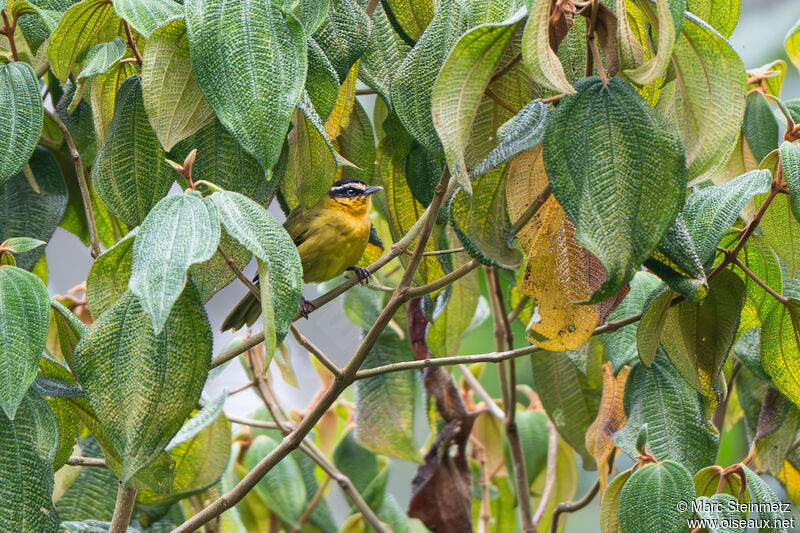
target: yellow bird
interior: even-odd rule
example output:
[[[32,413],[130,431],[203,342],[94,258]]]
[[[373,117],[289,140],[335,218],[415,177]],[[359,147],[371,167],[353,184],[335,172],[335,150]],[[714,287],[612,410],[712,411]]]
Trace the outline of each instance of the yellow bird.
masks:
[[[367,282],[371,274],[367,269],[356,265],[364,253],[370,235],[371,225],[369,214],[372,194],[383,189],[377,186],[370,186],[357,179],[348,178],[336,181],[325,196],[311,207],[297,207],[288,216],[284,226],[297,247],[303,270],[304,283],[319,283],[333,278],[348,270],[354,271],[360,283]],[[223,322],[222,331],[239,329],[245,325],[251,326],[261,313],[260,303],[252,293],[248,293]],[[302,313],[306,316],[311,304],[303,297],[300,308]]]

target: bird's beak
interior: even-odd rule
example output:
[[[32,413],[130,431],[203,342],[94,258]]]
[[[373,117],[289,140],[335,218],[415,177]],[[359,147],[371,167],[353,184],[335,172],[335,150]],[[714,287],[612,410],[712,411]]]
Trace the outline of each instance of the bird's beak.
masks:
[[[366,195],[370,195],[379,191],[383,190],[383,187],[377,186],[368,186],[365,190],[364,194]]]

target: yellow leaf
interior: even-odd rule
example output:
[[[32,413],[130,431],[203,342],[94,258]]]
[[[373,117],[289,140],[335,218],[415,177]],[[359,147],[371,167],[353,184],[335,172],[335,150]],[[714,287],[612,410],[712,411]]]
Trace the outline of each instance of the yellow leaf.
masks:
[[[531,323],[529,341],[549,350],[564,351],[578,348],[589,338],[600,317],[597,306],[582,305],[575,303],[588,300],[605,276],[604,270],[597,260],[576,242],[574,226],[552,195],[517,236],[527,256],[525,274],[518,289],[536,300],[539,320]],[[511,220],[517,220],[533,200],[541,194],[548,182],[542,159],[541,145],[516,157],[510,164],[507,186],[507,200]]]
[[[341,84],[333,110],[324,125],[325,131],[329,139],[333,140],[338,136],[342,129],[346,128],[349,122],[355,99],[355,95],[356,83],[360,61],[359,59],[352,67],[343,83]]]
[[[629,370],[627,366],[621,370],[615,378],[611,362],[606,362],[603,366],[603,385],[601,405],[596,419],[588,429],[586,433],[586,446],[588,451],[596,459],[598,466],[601,499],[608,482],[608,470],[605,464],[615,448],[612,437],[614,433],[623,427],[627,421],[623,406],[624,389]]]

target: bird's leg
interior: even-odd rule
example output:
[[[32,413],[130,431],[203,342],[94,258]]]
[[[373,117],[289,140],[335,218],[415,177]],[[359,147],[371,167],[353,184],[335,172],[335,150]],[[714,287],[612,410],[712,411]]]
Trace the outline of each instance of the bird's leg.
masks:
[[[372,276],[372,274],[369,269],[364,267],[358,266],[352,266],[345,269],[349,271],[354,271],[359,285],[364,286],[368,284]]]
[[[301,296],[301,298],[299,306],[299,310],[302,316],[307,319],[309,314],[319,307],[313,303],[305,298],[306,297]]]

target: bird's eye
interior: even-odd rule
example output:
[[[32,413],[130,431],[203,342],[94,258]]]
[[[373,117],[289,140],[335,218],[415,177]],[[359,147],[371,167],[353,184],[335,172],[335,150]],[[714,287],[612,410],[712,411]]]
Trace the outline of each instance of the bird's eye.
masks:
[[[346,193],[347,191],[347,195],[351,197],[356,195],[357,193],[356,189],[351,187],[352,188],[347,188]]]

